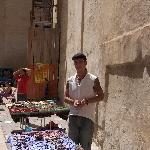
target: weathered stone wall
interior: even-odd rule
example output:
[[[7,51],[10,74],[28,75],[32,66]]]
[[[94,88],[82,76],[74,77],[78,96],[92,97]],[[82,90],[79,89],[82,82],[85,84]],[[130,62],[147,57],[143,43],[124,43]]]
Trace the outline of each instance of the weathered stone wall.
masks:
[[[27,1],[21,0],[0,0],[0,46],[0,57],[1,55],[0,63],[0,67],[12,67],[17,68],[22,66],[26,66],[26,58],[28,33],[28,29],[30,24],[30,16],[31,4],[31,0],[25,0]]]
[[[59,92],[63,93],[64,89],[63,85],[68,77],[76,71],[73,68],[73,64],[71,60],[71,56],[78,51],[83,48],[83,52],[87,53],[88,59],[88,70],[100,77],[102,87],[105,93],[105,102],[101,102],[96,109],[96,119],[97,125],[95,125],[95,140],[99,146],[99,149],[104,150],[135,150],[139,149],[148,150],[150,147],[150,138],[149,134],[150,130],[150,73],[150,17],[150,8],[149,10],[150,2],[147,0],[106,0],[78,0],[74,1],[70,0],[61,0],[61,46],[60,44],[61,51],[60,70],[65,70],[60,76],[61,82]],[[64,97],[61,93],[60,97]]]

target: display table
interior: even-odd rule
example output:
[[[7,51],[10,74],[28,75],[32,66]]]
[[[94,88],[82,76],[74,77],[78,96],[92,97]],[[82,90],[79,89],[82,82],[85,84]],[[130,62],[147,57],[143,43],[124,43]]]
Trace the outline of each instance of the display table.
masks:
[[[32,101],[32,103],[28,102],[24,103],[19,103],[13,104],[13,105],[8,107],[10,114],[13,120],[16,121],[16,118],[19,122],[20,120],[20,126],[23,130],[23,125],[27,126],[26,125],[26,118],[31,117],[36,117],[43,118],[44,120],[44,126],[45,124],[45,117],[50,117],[50,116],[55,114],[63,119],[66,119],[69,113],[69,107],[65,106],[62,106],[54,104],[49,104],[44,102],[38,103],[36,101],[35,105]]]
[[[47,130],[45,131],[40,131],[28,132],[14,133],[9,136],[7,142],[10,146],[9,146],[11,150],[47,150],[80,150],[81,148],[80,146],[75,144],[67,135],[66,133],[61,130]]]

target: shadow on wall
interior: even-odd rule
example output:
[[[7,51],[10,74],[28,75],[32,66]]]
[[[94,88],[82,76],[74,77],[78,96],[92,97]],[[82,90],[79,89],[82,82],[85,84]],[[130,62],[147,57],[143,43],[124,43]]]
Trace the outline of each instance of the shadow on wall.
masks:
[[[134,61],[136,62],[131,62],[120,64],[112,65],[108,65],[106,66],[105,81],[105,99],[104,97],[105,103],[106,101],[104,108],[105,106],[104,114],[106,117],[106,106],[108,99],[108,95],[109,97],[108,93],[109,81],[109,75],[112,75],[125,76],[123,77],[127,76],[127,77],[135,79],[136,78],[143,78],[144,67],[145,68],[146,68],[148,74],[150,77],[150,56],[148,55],[147,55],[143,58],[145,59],[140,60],[140,62]],[[105,131],[105,116],[104,119],[102,122],[102,126],[101,127],[97,127],[100,128],[104,133]],[[99,143],[101,147],[101,150],[104,150],[103,145],[105,139],[102,139]]]
[[[121,76],[127,76],[131,78],[143,78],[143,76],[144,68],[146,67],[147,72],[149,75],[150,77],[150,56],[148,55],[147,55],[143,58],[145,59],[140,60],[139,62],[135,61],[136,62],[130,62],[121,64],[111,65],[106,66],[106,74],[116,75]]]
[[[143,57],[142,59],[142,44],[140,39],[138,39],[137,42],[137,55],[136,59],[132,62],[122,63],[123,64],[106,65],[105,80],[105,95],[104,99],[105,103],[104,110],[104,116],[102,121],[102,125],[100,127],[99,124],[96,128],[96,130],[100,129],[103,132],[105,132],[105,123],[106,111],[106,107],[108,99],[109,94],[108,96],[109,79],[109,75],[116,75],[120,76],[127,77],[135,79],[140,78],[138,79],[143,78],[144,69],[146,68],[148,74],[150,77],[150,55],[145,55],[144,59]],[[101,148],[101,150],[104,150],[103,145],[105,138],[105,136],[103,136],[103,138],[97,142],[100,144]],[[98,121],[98,116],[97,119],[96,121]],[[98,109],[98,105],[97,108]],[[98,110],[97,111],[98,114]]]
[[[137,56],[133,62],[129,62],[120,64],[108,65],[106,67],[106,74],[116,75],[121,76],[126,76],[130,78],[142,78],[143,76],[144,68],[146,67],[148,73],[150,76],[150,58],[149,60],[150,56],[149,55],[145,55],[144,59],[142,56],[142,43],[141,38],[140,36],[137,40],[137,47],[136,45]]]
[[[59,72],[59,94],[64,93],[64,83],[66,82],[67,66],[66,55],[67,57],[66,53],[67,45],[67,40],[68,24],[68,2],[69,4],[68,0],[62,0],[58,1],[59,3],[60,9],[59,7],[60,11],[59,13],[60,25],[60,30],[61,28],[60,37],[60,58],[61,58],[59,62],[59,69],[60,67]],[[82,1],[82,14],[81,31],[81,53],[83,50],[83,43],[84,27],[84,1]],[[65,95],[59,95],[59,97],[63,97]]]
[[[64,94],[62,95],[60,95],[60,93],[64,93],[64,84],[66,81],[66,74],[67,70],[66,65],[67,67],[66,63],[67,62],[63,60],[67,60],[66,57],[67,41],[67,37],[68,21],[68,0],[62,0],[58,1],[59,8],[59,12],[58,17],[60,25],[60,37],[59,44],[60,42],[59,51],[59,55],[60,53],[59,59],[60,57],[59,62],[59,79],[58,84],[59,84],[58,88],[59,92],[59,97],[62,98],[63,98]]]
[[[148,74],[150,77],[150,56],[148,55],[144,55],[146,56],[142,59],[137,59],[139,58],[143,58],[141,57],[143,55],[139,55],[136,60],[133,62],[129,62],[121,64],[109,65],[106,66],[105,79],[105,101],[106,103],[108,99],[108,95],[109,79],[109,75],[113,75],[124,76],[124,77],[126,76],[130,78],[136,79],[137,78],[143,78],[144,68],[146,68]]]

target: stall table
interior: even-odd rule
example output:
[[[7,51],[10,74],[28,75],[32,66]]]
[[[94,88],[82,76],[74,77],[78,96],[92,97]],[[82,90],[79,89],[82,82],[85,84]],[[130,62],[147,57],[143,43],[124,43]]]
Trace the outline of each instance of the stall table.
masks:
[[[17,108],[18,110],[16,111],[15,112],[13,107],[9,107],[9,111],[11,116],[14,121],[18,121],[16,120],[20,121],[20,126],[23,130],[24,124],[26,127],[26,118],[31,117],[36,117],[43,118],[44,120],[44,127],[45,125],[45,117],[50,117],[50,116],[55,114],[63,119],[67,119],[67,117],[69,113],[69,107],[65,107],[56,105],[55,106],[49,109],[41,110],[35,108],[33,109],[34,108],[30,109],[33,110],[34,111],[30,111],[29,112],[30,108],[27,112],[26,107],[25,109],[21,108],[20,109],[22,109],[22,111],[20,111],[19,112],[19,107]],[[42,124],[42,119],[41,121],[41,126]],[[12,110],[13,108],[13,112]]]

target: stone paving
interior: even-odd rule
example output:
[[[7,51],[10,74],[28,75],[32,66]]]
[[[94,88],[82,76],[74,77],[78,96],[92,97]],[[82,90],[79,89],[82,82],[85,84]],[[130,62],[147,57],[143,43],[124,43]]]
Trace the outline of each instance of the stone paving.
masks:
[[[0,144],[1,150],[6,150],[11,149],[6,144],[6,140],[8,136],[11,132],[11,131],[16,130],[21,130],[20,126],[20,122],[15,123],[12,119],[9,113],[8,108],[4,105],[0,105]],[[62,119],[59,117],[55,115],[50,116],[52,117],[46,117],[45,120],[45,124],[49,124],[50,121],[52,121],[59,125],[59,127],[65,128],[67,133],[67,121]],[[30,124],[33,129],[38,127],[42,125],[43,125],[43,119],[36,117],[30,117],[29,116]],[[99,150],[98,147],[97,148],[94,142],[93,142],[92,146],[92,150]]]

